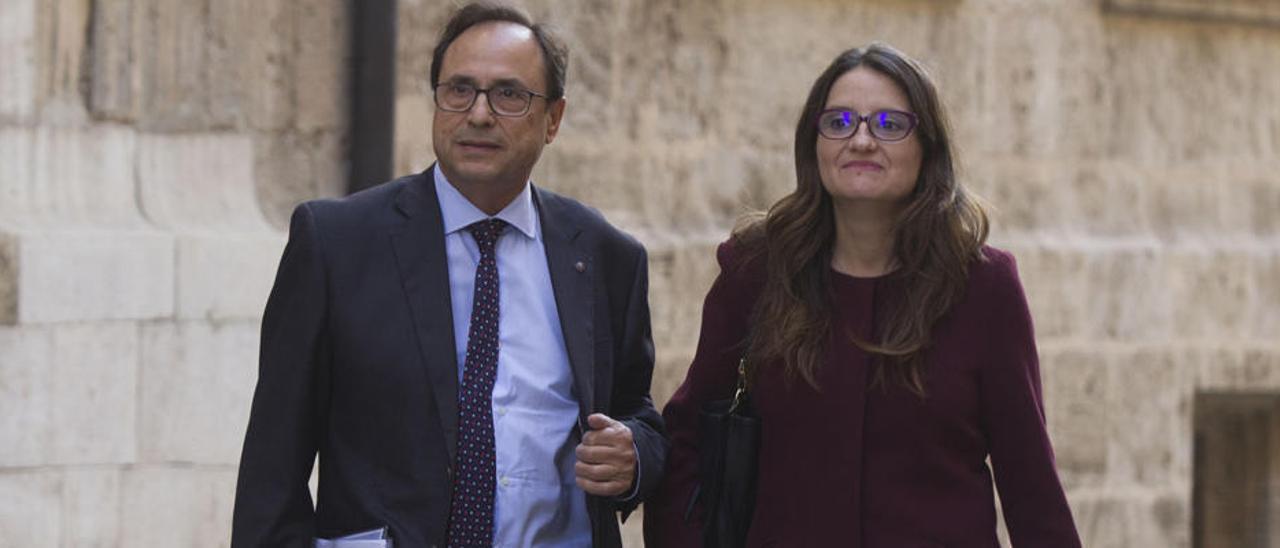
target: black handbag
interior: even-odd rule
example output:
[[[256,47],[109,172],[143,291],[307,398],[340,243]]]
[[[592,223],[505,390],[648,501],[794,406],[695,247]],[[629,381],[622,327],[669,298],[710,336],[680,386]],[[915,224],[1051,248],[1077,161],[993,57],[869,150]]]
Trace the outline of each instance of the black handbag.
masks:
[[[746,359],[739,361],[737,386],[733,399],[708,402],[701,411],[699,421],[700,434],[699,469],[701,480],[694,499],[700,500],[705,513],[704,534],[704,546],[708,548],[738,548],[744,546],[756,500],[758,451],[762,424],[751,402],[747,388]]]

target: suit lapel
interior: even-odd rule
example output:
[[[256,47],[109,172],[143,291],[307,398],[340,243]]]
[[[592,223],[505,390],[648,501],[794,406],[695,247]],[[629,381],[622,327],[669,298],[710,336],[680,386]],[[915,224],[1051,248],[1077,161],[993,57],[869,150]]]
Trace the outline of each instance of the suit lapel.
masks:
[[[534,187],[534,202],[538,208],[552,286],[580,409],[581,418],[595,411],[593,343],[594,339],[593,304],[593,257],[580,247],[579,236],[583,230],[575,217],[560,202],[560,197],[545,193]]]
[[[420,350],[445,436],[450,461],[455,458],[458,425],[457,394],[458,389],[457,360],[443,225],[438,201],[433,184],[433,172],[430,168],[423,175],[409,182],[397,198],[396,206],[405,217],[402,223],[392,228],[390,235],[402,284],[411,309]]]

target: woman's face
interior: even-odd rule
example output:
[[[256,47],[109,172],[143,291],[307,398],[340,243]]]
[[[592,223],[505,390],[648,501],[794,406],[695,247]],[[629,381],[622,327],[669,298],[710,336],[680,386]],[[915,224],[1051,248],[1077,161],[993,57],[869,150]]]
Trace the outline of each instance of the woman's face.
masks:
[[[861,122],[848,118],[858,125],[854,134],[846,139],[831,139],[819,134],[817,138],[817,158],[822,183],[837,206],[882,204],[891,208],[901,207],[912,192],[921,167],[923,151],[915,129],[904,139],[894,142],[882,142],[872,135],[870,128],[871,121]],[[824,110],[837,109],[851,111],[854,116],[865,116],[888,110],[913,113],[907,96],[893,80],[876,70],[861,65],[839,77],[829,92]]]

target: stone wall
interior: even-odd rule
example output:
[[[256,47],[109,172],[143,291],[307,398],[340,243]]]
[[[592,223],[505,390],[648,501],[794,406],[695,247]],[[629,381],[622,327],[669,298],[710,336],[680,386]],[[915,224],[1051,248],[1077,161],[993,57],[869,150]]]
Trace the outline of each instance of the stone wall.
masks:
[[[1272,6],[1255,0],[905,0],[897,2],[834,0],[529,0],[523,6],[560,26],[572,46],[567,119],[534,176],[541,184],[591,202],[650,246],[654,329],[659,361],[653,393],[661,405],[681,381],[695,347],[702,296],[717,272],[712,251],[742,212],[765,206],[790,189],[793,122],[813,78],[840,49],[886,39],[929,64],[950,107],[965,180],[997,209],[993,242],[1016,253],[1037,324],[1050,425],[1064,481],[1087,547],[1192,546],[1196,505],[1280,496],[1280,450],[1239,461],[1269,474],[1270,495],[1198,489],[1196,478],[1231,478],[1232,456],[1268,443],[1234,443],[1229,435],[1195,437],[1196,425],[1213,425],[1197,402],[1280,395],[1280,106],[1280,24]],[[338,0],[6,0],[0,3],[0,344],[0,545],[103,546],[226,546],[236,465],[256,369],[257,324],[284,237],[282,223],[297,200],[343,192],[349,2]],[[453,1],[400,0],[395,172],[419,170],[431,162],[428,74],[431,47]],[[1223,539],[1234,538],[1225,521],[1204,530]],[[639,546],[637,518],[626,525],[629,544]]]
[[[226,546],[236,470],[256,370],[258,323],[284,240],[280,226],[299,198],[341,192],[345,183],[347,8],[342,0],[297,3],[286,0],[4,0],[0,5],[0,293],[0,546]]]
[[[1280,106],[1280,25],[1269,3],[1144,0],[913,0],[894,2],[731,0],[526,1],[530,12],[555,22],[570,38],[569,104],[562,131],[535,173],[535,181],[598,205],[613,221],[636,233],[650,247],[654,328],[659,364],[652,392],[663,403],[682,380],[695,348],[702,296],[717,272],[712,251],[745,210],[765,207],[792,186],[791,141],[796,118],[812,80],[840,50],[874,40],[885,40],[925,61],[936,77],[952,116],[965,181],[996,208],[993,242],[1016,253],[1037,324],[1049,420],[1062,474],[1086,547],[1192,546],[1193,412],[1196,393],[1280,392]],[[397,170],[418,170],[431,162],[427,70],[435,33],[448,9],[429,2],[403,2],[399,77]],[[627,523],[629,538],[638,545],[638,526]],[[1270,519],[1280,523],[1280,505],[1271,504]]]

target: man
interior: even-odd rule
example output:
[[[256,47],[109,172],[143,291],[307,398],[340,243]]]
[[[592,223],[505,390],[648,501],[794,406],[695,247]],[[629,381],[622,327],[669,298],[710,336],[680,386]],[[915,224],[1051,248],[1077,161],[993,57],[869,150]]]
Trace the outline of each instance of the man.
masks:
[[[481,3],[459,9],[443,31],[430,68],[436,106],[432,134],[438,163],[422,174],[402,178],[340,200],[320,200],[300,205],[292,217],[289,241],[264,315],[260,371],[240,467],[233,527],[233,546],[311,546],[313,539],[390,537],[397,548],[436,546],[621,546],[615,511],[630,512],[660,479],[666,448],[661,422],[648,394],[653,362],[648,308],[646,256],[642,246],[579,203],[531,185],[528,179],[543,147],[555,138],[565,109],[564,84],[567,50],[549,33],[512,8]],[[314,511],[307,484],[317,452],[320,471]]]

